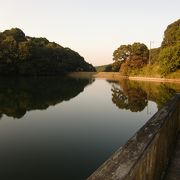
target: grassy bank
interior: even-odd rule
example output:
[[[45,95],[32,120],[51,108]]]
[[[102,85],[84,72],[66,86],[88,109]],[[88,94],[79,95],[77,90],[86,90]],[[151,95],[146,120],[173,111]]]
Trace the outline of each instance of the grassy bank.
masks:
[[[180,78],[180,70],[178,70],[175,72],[169,74],[163,77],[160,74],[160,69],[159,65],[155,64],[151,65],[148,65],[140,69],[135,70],[131,70],[129,77],[130,76],[144,77],[159,78],[172,79],[176,79]]]
[[[163,78],[159,76],[153,77],[155,76],[139,76],[141,75],[135,76],[136,75],[128,76],[123,76],[118,72],[98,72],[94,73],[90,72],[71,72],[73,73],[69,73],[70,78],[71,77],[80,78],[103,78],[111,80],[115,80],[126,79],[140,81],[148,81],[161,82],[165,82],[180,83],[180,78],[174,78],[177,77],[178,76],[169,75],[169,77]],[[180,72],[176,72],[175,74],[180,73]],[[171,78],[172,76],[173,78]]]

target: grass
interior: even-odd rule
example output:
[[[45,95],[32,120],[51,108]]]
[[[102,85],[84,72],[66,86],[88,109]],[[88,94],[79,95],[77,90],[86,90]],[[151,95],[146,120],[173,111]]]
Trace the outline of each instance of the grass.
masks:
[[[153,64],[155,65],[148,65],[140,69],[132,70],[131,69],[130,76],[136,76],[147,77],[151,77],[160,78],[161,76],[159,72],[159,65]]]
[[[130,76],[137,76],[146,77],[161,78],[166,78],[173,79],[180,78],[180,70],[178,70],[175,72],[169,74],[164,77],[160,74],[160,66],[158,64],[154,64],[152,65],[148,65],[140,69],[135,70],[131,70],[129,77]]]
[[[166,78],[172,78],[172,79],[176,78],[180,78],[180,70],[176,70],[178,71],[171,73],[166,76]]]

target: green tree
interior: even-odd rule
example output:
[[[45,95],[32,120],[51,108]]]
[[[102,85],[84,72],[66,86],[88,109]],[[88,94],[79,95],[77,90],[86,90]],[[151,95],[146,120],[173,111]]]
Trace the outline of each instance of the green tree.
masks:
[[[17,28],[13,28],[0,33],[0,74],[3,75],[53,75],[62,74],[73,71],[95,71],[95,68],[90,64],[85,61],[84,58],[74,51],[69,48],[65,48],[54,42],[50,42],[45,38],[38,38],[26,36],[23,31]]]
[[[149,51],[146,45],[142,43],[135,43],[131,45],[121,45],[118,49],[114,51],[113,55],[113,59],[115,62],[119,62],[120,66],[120,71],[121,71],[123,75],[128,75],[130,71],[134,69],[141,68],[145,65],[147,64],[149,55]]]
[[[113,60],[117,62],[118,60],[119,62],[127,60],[131,54],[131,45],[121,45],[119,48],[114,51],[113,56]]]
[[[116,61],[112,64],[116,65],[114,67],[120,71],[122,75],[127,75],[128,73],[128,69],[127,62],[130,58],[131,52],[132,52],[131,45],[122,45],[114,51],[113,56],[113,60]],[[118,66],[119,64],[119,68]]]
[[[161,76],[162,75],[164,76],[170,73],[175,71],[180,68],[180,19],[171,24],[167,27],[164,33],[164,37],[158,59],[159,60]]]
[[[26,41],[25,33],[20,29],[18,28],[13,28],[9,30],[5,30],[3,33],[4,36],[12,36],[15,40],[15,41],[19,43],[19,42]]]
[[[112,65],[112,71],[115,72],[119,72],[122,62],[120,61],[115,61]]]
[[[160,53],[159,57],[160,67],[161,67],[160,71],[162,75],[166,75],[171,72],[175,72],[176,70],[180,68],[180,43],[179,45],[167,47],[163,48]]]
[[[151,64],[159,63],[158,62],[159,58],[158,60],[159,56],[159,55],[161,48],[160,47],[158,48],[154,48],[150,50],[150,56],[151,60],[150,58]]]
[[[32,44],[27,41],[19,43],[18,49],[19,53],[19,59],[22,60],[27,60],[31,58],[33,51],[33,49]]]
[[[0,45],[1,49],[1,55],[3,60],[6,59],[7,59],[8,64],[10,62],[11,62],[18,57],[17,48],[17,43],[15,39],[14,40],[13,36],[8,36],[6,37],[5,37],[3,41],[2,40]]]
[[[128,63],[131,68],[141,68],[148,63],[149,51],[146,45],[142,43],[134,43],[133,45],[132,43],[131,50],[131,55],[129,59],[128,58],[129,63]]]
[[[162,45],[161,47],[163,48],[169,46],[175,45],[180,42],[180,19],[178,19],[178,20],[174,22],[167,26],[166,30],[164,32],[164,36],[163,40]]]

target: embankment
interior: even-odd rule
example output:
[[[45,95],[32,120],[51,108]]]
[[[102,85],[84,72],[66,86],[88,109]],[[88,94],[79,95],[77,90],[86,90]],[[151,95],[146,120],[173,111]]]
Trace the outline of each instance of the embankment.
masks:
[[[127,79],[131,80],[142,81],[146,81],[163,82],[167,82],[180,83],[180,78],[171,78],[173,79],[167,78],[159,78],[147,77],[131,76],[133,77],[129,76],[131,77],[125,76],[121,76],[120,73],[116,72],[96,72],[98,73],[92,72],[71,72],[73,73],[69,73],[69,76],[80,78],[88,78],[92,77],[97,78],[103,78],[111,80]]]

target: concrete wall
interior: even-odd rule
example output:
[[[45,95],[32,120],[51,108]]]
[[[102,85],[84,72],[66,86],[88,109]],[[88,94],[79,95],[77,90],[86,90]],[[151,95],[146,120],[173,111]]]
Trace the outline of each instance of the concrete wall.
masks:
[[[174,146],[177,134],[180,129],[180,117],[179,113],[180,107],[180,96],[178,93],[160,110],[130,139],[127,143],[114,154],[100,167],[87,179],[90,180],[119,180],[123,179],[130,180],[160,180],[163,176],[165,171]]]

